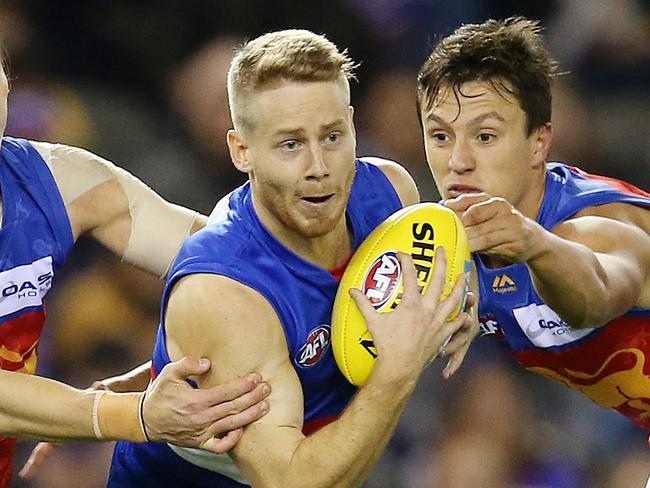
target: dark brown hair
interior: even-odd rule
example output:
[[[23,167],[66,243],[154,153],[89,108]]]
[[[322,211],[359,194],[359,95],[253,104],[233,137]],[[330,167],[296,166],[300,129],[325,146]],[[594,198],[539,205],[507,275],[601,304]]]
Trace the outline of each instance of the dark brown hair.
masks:
[[[435,46],[420,70],[417,81],[418,107],[431,110],[443,89],[452,89],[456,99],[463,94],[460,87],[465,83],[475,81],[489,82],[499,94],[509,93],[517,99],[527,118],[527,134],[551,120],[551,92],[550,85],[552,77],[557,74],[557,65],[544,45],[539,23],[519,16],[503,20],[489,20],[481,24],[470,24],[462,26],[448,36],[441,39]]]

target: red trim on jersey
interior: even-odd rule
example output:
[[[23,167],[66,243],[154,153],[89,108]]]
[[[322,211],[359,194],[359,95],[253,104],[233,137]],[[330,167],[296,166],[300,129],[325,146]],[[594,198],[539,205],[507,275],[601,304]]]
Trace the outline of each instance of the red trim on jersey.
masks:
[[[13,438],[0,437],[0,488],[6,488],[9,486],[12,475],[12,460],[15,448],[17,443],[17,439]]]
[[[7,321],[0,324],[0,348],[3,352],[0,356],[0,368],[6,370],[13,371],[17,371],[21,369],[25,366],[25,362],[31,358],[36,351],[36,347],[43,328],[45,318],[45,314],[44,310],[38,310],[33,312],[29,312]]]
[[[343,275],[352,257],[352,255],[350,255],[342,264],[337,267],[333,269],[328,270],[337,281],[341,281]]]
[[[323,427],[336,420],[340,416],[337,415],[333,416],[328,416],[315,419],[304,423],[302,431],[305,436],[309,436]]]
[[[598,175],[588,173],[576,167],[571,167],[572,171],[588,179],[601,182],[624,193],[650,198],[650,193],[647,192],[631,184],[614,178]]]

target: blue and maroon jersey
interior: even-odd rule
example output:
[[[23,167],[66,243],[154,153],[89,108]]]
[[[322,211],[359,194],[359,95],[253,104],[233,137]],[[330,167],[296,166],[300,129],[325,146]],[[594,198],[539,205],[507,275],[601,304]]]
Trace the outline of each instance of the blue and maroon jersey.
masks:
[[[0,228],[0,369],[34,375],[37,359],[37,346],[45,318],[43,299],[51,286],[52,281],[74,244],[73,237],[65,207],[54,179],[46,163],[28,141],[4,136],[0,153],[0,187],[2,194],[2,222]],[[11,475],[11,461],[16,441],[9,438],[0,438],[0,487],[7,486]]]
[[[650,309],[632,309],[622,316],[597,328],[574,330],[543,302],[535,290],[526,264],[515,264],[496,269],[486,267],[480,255],[474,255],[479,277],[480,293],[479,306],[481,325],[484,332],[502,335],[519,363],[530,370],[547,376],[583,393],[599,405],[622,413],[639,426],[650,431]],[[547,168],[547,180],[543,202],[537,220],[547,231],[588,207],[618,202],[650,208],[650,194],[624,182],[605,177],[590,175],[578,169],[557,163],[548,163]]]
[[[332,273],[303,259],[284,246],[263,226],[254,210],[250,186],[246,184],[233,192],[208,226],[189,238],[184,244],[169,274],[162,302],[161,322],[153,357],[153,368],[156,375],[170,360],[166,349],[164,323],[165,307],[172,288],[181,277],[196,273],[210,273],[227,276],[259,292],[273,307],[284,329],[290,359],[302,385],[304,400],[304,431],[306,435],[334,419],[343,411],[356,390],[341,374],[336,364],[330,345],[331,312],[339,281]],[[116,445],[109,486],[213,486],[224,487],[241,486],[246,481],[225,461],[208,460],[196,450],[171,447],[177,456],[173,455],[166,446],[122,443]],[[346,215],[354,238],[353,248],[357,248],[372,230],[402,206],[398,195],[385,175],[373,165],[358,159]],[[181,456],[192,463],[184,472]],[[201,469],[195,465],[207,467],[222,474]],[[191,477],[194,484],[186,484]]]

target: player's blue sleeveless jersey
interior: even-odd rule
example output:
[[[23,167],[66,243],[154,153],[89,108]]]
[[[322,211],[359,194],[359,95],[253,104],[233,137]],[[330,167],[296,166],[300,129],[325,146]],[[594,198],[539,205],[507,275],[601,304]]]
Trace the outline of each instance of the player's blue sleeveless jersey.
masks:
[[[247,183],[231,194],[221,218],[189,238],[183,246],[169,274],[163,297],[162,318],[154,351],[153,366],[156,375],[170,360],[165,346],[164,309],[173,285],[184,276],[196,273],[212,273],[227,276],[256,290],[273,306],[283,326],[292,364],[301,382],[304,398],[305,435],[339,416],[356,390],[347,382],[337,368],[330,345],[331,312],[338,284],[331,273],[300,258],[271,235],[258,218],[253,207],[250,187]],[[231,479],[192,465],[170,452],[166,445],[118,443],[114,456],[109,486],[216,486],[220,487],[243,486]],[[374,165],[358,160],[346,214],[354,239],[354,250],[378,224],[401,207],[397,194],[385,175]]]
[[[535,290],[526,264],[516,264],[496,269],[487,268],[479,254],[474,259],[479,274],[480,296],[479,310],[483,332],[502,335],[519,362],[529,369],[547,376],[583,393],[602,406],[619,411],[646,430],[650,430],[650,309],[632,309],[623,316],[595,329],[573,330],[549,307],[544,304]],[[558,163],[549,163],[547,167],[547,180],[543,202],[537,221],[548,231],[585,208],[617,202],[650,207],[650,194],[621,181],[587,174],[577,169]]]
[[[2,141],[0,156],[0,188],[2,192],[2,223],[0,229],[0,369],[32,374],[36,371],[37,346],[45,318],[43,299],[51,286],[53,278],[73,246],[73,237],[64,204],[50,170],[39,154],[28,141],[6,137]],[[0,438],[0,487],[8,485],[15,439]]]

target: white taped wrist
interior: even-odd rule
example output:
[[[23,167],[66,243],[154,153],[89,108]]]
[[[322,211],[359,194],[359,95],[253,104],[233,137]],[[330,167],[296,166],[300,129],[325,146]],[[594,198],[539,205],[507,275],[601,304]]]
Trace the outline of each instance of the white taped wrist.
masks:
[[[103,440],[104,438],[101,431],[99,424],[98,411],[101,398],[106,392],[105,390],[100,390],[95,393],[93,404],[92,413],[92,421],[93,429],[95,436],[98,440]]]

